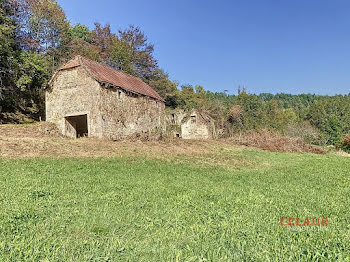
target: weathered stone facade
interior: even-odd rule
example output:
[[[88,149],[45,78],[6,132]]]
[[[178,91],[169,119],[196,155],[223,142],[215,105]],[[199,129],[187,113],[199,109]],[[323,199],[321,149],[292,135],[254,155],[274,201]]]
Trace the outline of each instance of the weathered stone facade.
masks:
[[[192,110],[188,112],[181,110],[177,110],[169,113],[167,119],[168,126],[170,126],[171,131],[175,137],[186,139],[211,139],[216,138],[215,125],[214,120],[209,116],[204,113],[197,110]]]
[[[85,135],[93,137],[116,139],[123,138],[136,133],[147,132],[163,128],[165,124],[165,105],[163,101],[115,86],[100,82],[83,66],[76,66],[63,70],[59,70],[55,75],[46,91],[46,121],[55,123],[64,135],[71,137],[77,137]]]
[[[165,104],[162,102],[146,96],[140,96],[128,93],[120,89],[103,88],[101,91],[101,101],[103,105],[101,109],[102,124],[104,136],[111,138],[121,138],[129,136],[136,133],[140,133],[146,131],[155,131],[156,127],[161,131],[165,125]]]

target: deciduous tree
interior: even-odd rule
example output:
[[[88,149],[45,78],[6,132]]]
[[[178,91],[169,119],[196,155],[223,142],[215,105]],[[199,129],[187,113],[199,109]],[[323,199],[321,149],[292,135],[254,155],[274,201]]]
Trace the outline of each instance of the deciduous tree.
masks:
[[[133,69],[136,75],[136,76],[140,77],[144,79],[149,79],[153,75],[155,70],[158,68],[157,64],[157,60],[153,57],[154,47],[153,45],[149,43],[147,38],[140,28],[132,25],[125,30],[119,30],[119,36],[120,40],[128,43],[131,49],[131,58]]]

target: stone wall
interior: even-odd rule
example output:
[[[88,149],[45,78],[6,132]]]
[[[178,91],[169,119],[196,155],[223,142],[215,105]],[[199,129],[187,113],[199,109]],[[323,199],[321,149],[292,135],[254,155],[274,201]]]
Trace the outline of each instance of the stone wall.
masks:
[[[209,139],[213,138],[213,123],[208,119],[204,119],[201,114],[200,115],[197,111],[193,111],[189,113],[189,115],[183,121],[181,128],[182,138],[185,139]]]
[[[101,103],[101,89],[100,84],[88,75],[82,67],[78,67],[69,70],[59,71],[52,83],[52,87],[49,87],[46,93],[46,121],[55,123],[63,134],[71,137],[75,136],[69,124],[64,117],[82,115],[87,114],[89,135],[93,137],[102,137],[103,135],[100,107]]]
[[[165,104],[161,102],[146,96],[141,96],[129,93],[121,89],[111,88],[103,88],[101,92],[102,102],[103,106],[101,111],[102,115],[102,122],[104,135],[109,138],[116,139],[127,137],[135,133],[140,133],[150,131],[161,131],[165,126]]]
[[[52,83],[52,87],[47,90],[46,95],[46,120],[56,124],[62,133],[67,136],[75,137],[74,128],[65,118],[70,116],[87,115],[89,136],[96,137],[104,137],[112,139],[124,138],[133,134],[149,131],[154,131],[165,127],[165,104],[161,102],[146,96],[141,96],[129,93],[121,89],[102,87],[97,81],[87,74],[81,66],[70,70],[59,71]]]
[[[216,138],[215,129],[215,124],[213,119],[207,115],[201,113],[196,109],[190,111],[180,110],[173,110],[168,112],[166,119],[168,129],[168,133],[173,136],[185,139],[209,139]]]

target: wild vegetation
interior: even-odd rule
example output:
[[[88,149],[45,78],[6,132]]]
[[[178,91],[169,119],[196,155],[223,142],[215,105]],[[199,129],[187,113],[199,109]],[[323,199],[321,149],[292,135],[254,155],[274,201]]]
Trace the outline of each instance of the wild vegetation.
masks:
[[[187,109],[197,108],[207,112],[215,119],[220,135],[227,137],[247,131],[266,129],[279,132],[286,136],[301,138],[306,142],[318,145],[331,145],[348,150],[348,136],[350,131],[350,95],[324,96],[308,94],[295,95],[287,94],[248,94],[244,88],[239,88],[238,95],[228,95],[224,92],[214,93],[206,90],[201,86],[184,85],[180,87],[176,82],[169,79],[169,75],[160,68],[154,55],[154,48],[140,28],[132,25],[128,28],[115,31],[108,25],[102,25],[96,22],[93,29],[81,24],[72,25],[67,19],[63,9],[53,0],[0,0],[0,123],[24,123],[44,118],[44,102],[43,89],[54,71],[58,66],[79,54],[94,60],[105,63],[117,69],[142,78],[165,98],[167,107]]]

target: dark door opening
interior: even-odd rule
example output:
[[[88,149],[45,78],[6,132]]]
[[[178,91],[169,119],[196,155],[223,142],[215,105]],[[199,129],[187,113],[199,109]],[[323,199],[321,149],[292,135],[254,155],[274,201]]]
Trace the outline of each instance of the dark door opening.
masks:
[[[79,138],[88,136],[88,130],[87,115],[85,114],[86,115],[82,115],[65,117],[67,124],[67,129],[66,131],[69,136]]]

